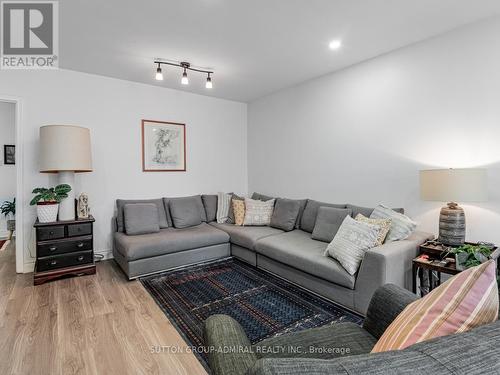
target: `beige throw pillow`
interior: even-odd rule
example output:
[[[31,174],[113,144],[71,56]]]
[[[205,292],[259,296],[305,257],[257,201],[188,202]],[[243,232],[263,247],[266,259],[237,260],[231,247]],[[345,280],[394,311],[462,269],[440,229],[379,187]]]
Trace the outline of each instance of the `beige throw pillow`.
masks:
[[[241,200],[232,199],[232,204],[235,220],[234,226],[235,225],[239,226],[243,225],[244,220],[245,216],[245,202]]]
[[[376,219],[368,218],[362,214],[358,214],[355,218],[357,221],[374,225],[377,225],[381,227],[381,230],[378,236],[377,241],[377,246],[379,246],[383,244],[389,231],[391,227],[391,219]]]

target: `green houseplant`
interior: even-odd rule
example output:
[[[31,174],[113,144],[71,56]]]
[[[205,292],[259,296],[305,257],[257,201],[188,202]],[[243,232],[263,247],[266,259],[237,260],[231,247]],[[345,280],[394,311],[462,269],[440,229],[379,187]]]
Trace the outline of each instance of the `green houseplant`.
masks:
[[[36,188],[31,192],[35,195],[29,205],[37,205],[37,215],[40,222],[53,222],[57,220],[59,204],[63,199],[68,197],[68,192],[71,192],[71,187],[65,183],[52,188]]]
[[[7,230],[11,231],[15,231],[15,223],[16,203],[16,199],[14,198],[12,202],[8,201],[5,201],[0,207],[0,212],[6,217],[7,221]],[[10,216],[13,219],[9,219]]]
[[[492,253],[492,249],[491,248],[481,244],[476,245],[470,244],[465,244],[449,251],[455,255],[457,269],[462,270],[472,267],[476,266],[488,260]]]

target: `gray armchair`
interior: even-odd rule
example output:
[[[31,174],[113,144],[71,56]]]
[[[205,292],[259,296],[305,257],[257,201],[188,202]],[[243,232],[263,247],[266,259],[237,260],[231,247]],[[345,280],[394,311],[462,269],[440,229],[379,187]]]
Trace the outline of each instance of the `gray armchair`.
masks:
[[[417,298],[415,295],[395,285],[388,284],[376,290],[371,300],[363,327],[350,323],[340,323],[263,340],[255,345],[251,345],[242,328],[234,319],[224,315],[215,315],[208,318],[205,324],[205,343],[209,348],[209,365],[214,375],[286,375],[313,374],[317,375],[354,374],[438,374],[481,374],[500,373],[499,354],[500,326],[498,322],[465,333],[443,337],[414,345],[404,350],[370,354],[372,348],[388,326],[403,309]]]

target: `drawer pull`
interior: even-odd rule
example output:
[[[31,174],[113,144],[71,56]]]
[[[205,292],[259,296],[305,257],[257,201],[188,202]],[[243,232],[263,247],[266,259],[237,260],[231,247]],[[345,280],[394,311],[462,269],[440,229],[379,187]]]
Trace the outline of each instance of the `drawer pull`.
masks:
[[[84,243],[81,242],[77,244],[78,249],[79,248],[83,248],[84,244]]]
[[[78,259],[78,261],[83,261],[84,260],[84,256],[80,256],[76,259]]]
[[[57,250],[57,247],[55,246],[53,246],[48,249],[52,252],[53,252]]]
[[[53,266],[57,265],[57,261],[56,260],[52,260],[50,263],[51,266]]]
[[[50,235],[54,235],[54,232],[52,231],[49,232]]]

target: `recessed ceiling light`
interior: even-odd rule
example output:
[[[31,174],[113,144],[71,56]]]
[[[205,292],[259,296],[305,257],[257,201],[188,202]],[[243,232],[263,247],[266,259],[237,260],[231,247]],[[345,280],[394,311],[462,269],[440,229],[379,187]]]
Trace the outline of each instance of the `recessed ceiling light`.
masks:
[[[338,49],[342,46],[342,44],[341,40],[332,40],[329,44],[329,48],[333,50],[337,50]]]

